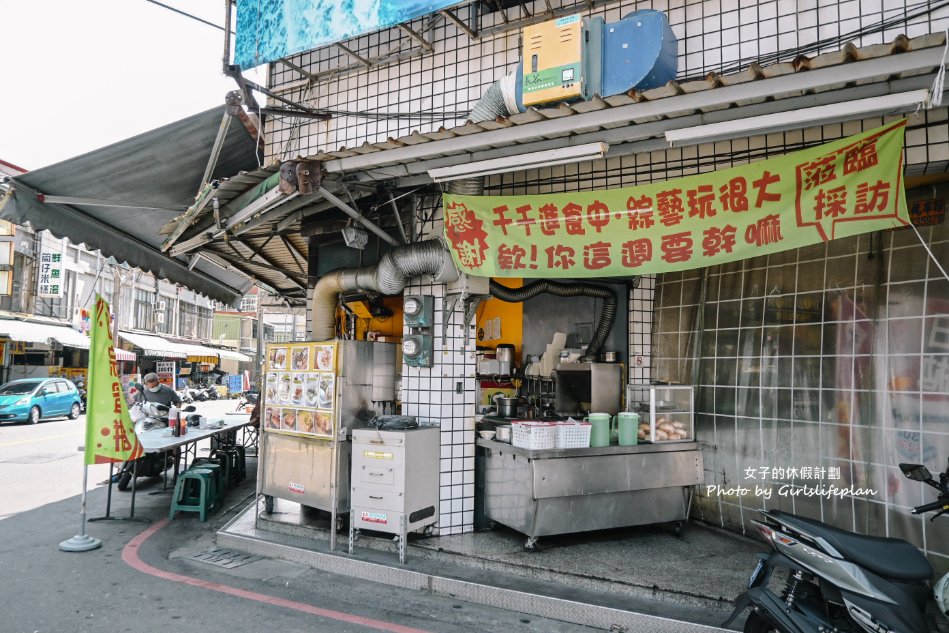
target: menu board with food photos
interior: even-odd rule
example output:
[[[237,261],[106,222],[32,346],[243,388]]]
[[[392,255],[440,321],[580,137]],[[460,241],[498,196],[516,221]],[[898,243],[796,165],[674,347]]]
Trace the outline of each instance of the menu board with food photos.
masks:
[[[269,343],[267,354],[267,369],[265,378],[264,427],[267,432],[272,432],[329,438],[334,436],[337,348],[335,342],[315,343]]]

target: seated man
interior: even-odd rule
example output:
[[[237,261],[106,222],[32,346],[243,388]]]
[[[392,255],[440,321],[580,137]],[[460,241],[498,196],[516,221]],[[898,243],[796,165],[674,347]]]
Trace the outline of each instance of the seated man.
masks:
[[[160,384],[157,374],[153,373],[149,373],[144,376],[143,381],[143,386],[138,390],[137,399],[138,402],[153,402],[166,405],[170,407],[173,403],[176,407],[181,407],[182,402],[176,391],[165,385]]]

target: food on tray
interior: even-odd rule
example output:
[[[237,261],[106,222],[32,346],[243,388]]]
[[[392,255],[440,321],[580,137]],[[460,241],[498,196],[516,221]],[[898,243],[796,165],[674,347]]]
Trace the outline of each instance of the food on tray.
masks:
[[[282,416],[282,428],[286,430],[296,430],[296,411],[291,409],[284,409]]]
[[[330,371],[334,370],[333,363],[333,348],[330,346],[321,346],[316,348],[316,368],[321,370]]]
[[[297,415],[297,424],[298,430],[308,433],[312,433],[314,428],[314,416],[313,412],[307,411],[299,411]]]
[[[278,408],[268,408],[266,419],[266,427],[276,429],[280,428],[281,418],[281,410]]]
[[[270,364],[271,369],[285,369],[286,365],[286,356],[287,352],[286,348],[280,347],[271,349]]]
[[[664,416],[659,416],[656,418],[655,437],[655,441],[659,441],[682,440],[689,439],[689,432],[685,423],[677,421],[671,421]],[[650,438],[650,426],[648,421],[644,421],[639,424],[637,432],[637,436],[640,441],[648,441]]]
[[[309,347],[299,347],[292,350],[292,369],[297,370],[304,370],[308,369],[309,359]]]

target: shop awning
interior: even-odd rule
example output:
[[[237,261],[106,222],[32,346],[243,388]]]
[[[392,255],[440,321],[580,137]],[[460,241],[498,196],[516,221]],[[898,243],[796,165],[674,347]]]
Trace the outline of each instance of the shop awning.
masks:
[[[241,362],[249,362],[253,359],[251,357],[241,353],[235,351],[225,350],[218,349],[217,351],[222,361],[223,360],[233,360]]]
[[[0,320],[0,337],[5,337],[11,340],[33,343],[49,344],[53,342],[65,346],[86,349],[90,348],[90,338],[69,327],[10,319]]]
[[[234,351],[220,349],[194,343],[184,342],[174,342],[173,344],[179,349],[187,354],[187,361],[192,362],[215,364],[224,359],[243,361],[251,361],[250,357]]]
[[[133,362],[137,360],[137,356],[135,353],[119,348],[115,348],[115,356],[117,361],[129,361]]]
[[[153,357],[175,359],[186,359],[188,354],[181,346],[166,339],[158,336],[125,332],[119,331],[119,337],[139,348],[143,350],[143,355]]]
[[[47,229],[58,237],[64,237],[173,282],[179,283],[217,300],[232,304],[252,286],[252,280],[233,269],[225,269],[201,257],[191,268],[191,254],[173,258],[159,250],[166,236],[160,231],[195,201],[224,113],[221,106],[69,160],[15,177],[11,194],[0,207],[0,218],[21,224],[28,222],[36,229]],[[211,179],[217,180],[258,168],[255,141],[240,123],[230,123]]]

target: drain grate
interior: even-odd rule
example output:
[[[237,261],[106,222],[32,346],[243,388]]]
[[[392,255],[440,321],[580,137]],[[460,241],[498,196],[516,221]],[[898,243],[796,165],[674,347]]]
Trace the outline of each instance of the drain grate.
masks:
[[[0,463],[17,464],[44,464],[68,458],[79,454],[73,451],[68,453],[43,453],[33,454],[5,460]]]
[[[235,568],[253,562],[262,558],[262,557],[228,549],[218,548],[217,548],[191,556],[190,559],[204,563],[228,569]]]

